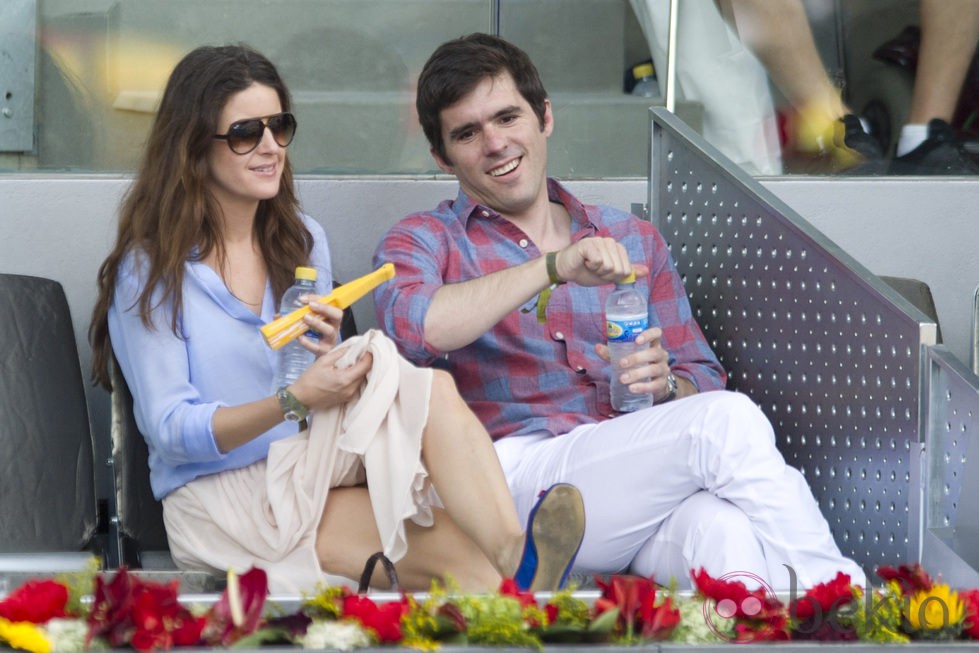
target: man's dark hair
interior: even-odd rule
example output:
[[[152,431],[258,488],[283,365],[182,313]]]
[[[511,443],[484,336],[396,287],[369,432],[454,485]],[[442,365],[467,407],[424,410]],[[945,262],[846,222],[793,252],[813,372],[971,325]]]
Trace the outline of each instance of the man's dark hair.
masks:
[[[537,70],[526,52],[504,39],[484,33],[474,33],[444,43],[437,48],[425,64],[419,77],[417,86],[416,107],[420,123],[430,144],[440,158],[449,163],[441,131],[440,111],[459,101],[487,77],[496,77],[505,72],[510,74],[518,90],[537,116],[543,130],[546,93]]]

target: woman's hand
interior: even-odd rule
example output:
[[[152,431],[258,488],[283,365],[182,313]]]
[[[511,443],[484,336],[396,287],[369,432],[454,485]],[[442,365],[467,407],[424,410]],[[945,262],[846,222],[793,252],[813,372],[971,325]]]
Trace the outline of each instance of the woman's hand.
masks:
[[[343,315],[343,311],[335,306],[318,302],[309,302],[310,312],[303,317],[303,322],[312,330],[320,334],[320,341],[315,341],[303,335],[298,337],[299,343],[319,357],[334,349],[339,337],[340,325]]]
[[[336,365],[337,361],[346,353],[345,348],[333,349],[320,355],[290,388],[298,400],[311,409],[325,409],[344,404],[352,399],[363,384],[372,366],[372,355],[367,351],[349,367],[340,369]]]

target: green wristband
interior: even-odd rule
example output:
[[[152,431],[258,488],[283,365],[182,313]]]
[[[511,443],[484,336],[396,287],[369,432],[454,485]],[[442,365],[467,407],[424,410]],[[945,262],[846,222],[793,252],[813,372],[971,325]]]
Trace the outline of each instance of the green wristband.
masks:
[[[560,279],[557,273],[556,266],[556,259],[558,252],[548,252],[545,257],[546,268],[549,279],[552,285],[560,285],[566,283],[566,282]]]
[[[539,294],[536,305],[537,321],[542,324],[546,322],[546,309],[552,290],[557,286],[567,283],[559,278],[556,269],[556,262],[557,252],[550,252],[545,255],[545,263],[550,285],[542,290]],[[520,309],[524,312],[530,312],[526,310]]]

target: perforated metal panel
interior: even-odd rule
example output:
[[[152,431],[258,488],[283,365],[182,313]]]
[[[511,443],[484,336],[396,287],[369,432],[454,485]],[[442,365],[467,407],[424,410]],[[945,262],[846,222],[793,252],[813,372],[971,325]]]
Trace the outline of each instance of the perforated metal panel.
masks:
[[[921,439],[920,392],[921,345],[935,343],[935,323],[846,254],[771,193],[712,148],[702,138],[662,109],[653,109],[649,191],[652,218],[670,246],[698,322],[729,375],[729,387],[749,394],[762,408],[774,425],[780,449],[788,462],[804,472],[843,552],[867,566],[907,559],[917,553],[917,536],[912,536],[909,493],[912,484],[911,459]]]
[[[957,587],[975,587],[979,582],[979,505],[976,499],[979,488],[979,476],[975,472],[979,454],[979,434],[976,423],[979,413],[979,378],[944,347],[928,348],[926,359],[928,375],[925,450],[927,454],[923,518],[925,527],[922,548],[922,562],[931,573],[940,574],[945,581]]]

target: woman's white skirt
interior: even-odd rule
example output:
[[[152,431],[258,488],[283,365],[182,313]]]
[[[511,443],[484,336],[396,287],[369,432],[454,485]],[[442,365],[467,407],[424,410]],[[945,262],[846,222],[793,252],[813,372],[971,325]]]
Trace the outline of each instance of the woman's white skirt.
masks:
[[[272,444],[267,459],[242,468],[198,478],[168,495],[163,501],[165,525],[173,559],[180,568],[224,574],[230,568],[240,573],[255,565],[268,572],[271,592],[291,594],[313,591],[317,582],[351,584],[349,579],[327,575],[321,570],[316,552],[317,529],[331,488],[367,483],[384,553],[395,562],[406,552],[404,520],[409,518],[423,526],[432,524],[432,503],[437,504],[421,459],[422,432],[427,421],[432,372],[412,365],[399,355],[393,343],[376,329],[343,343],[350,351],[337,365],[350,364],[366,350],[373,354],[373,366],[359,397],[343,406],[313,414],[310,429]]]

